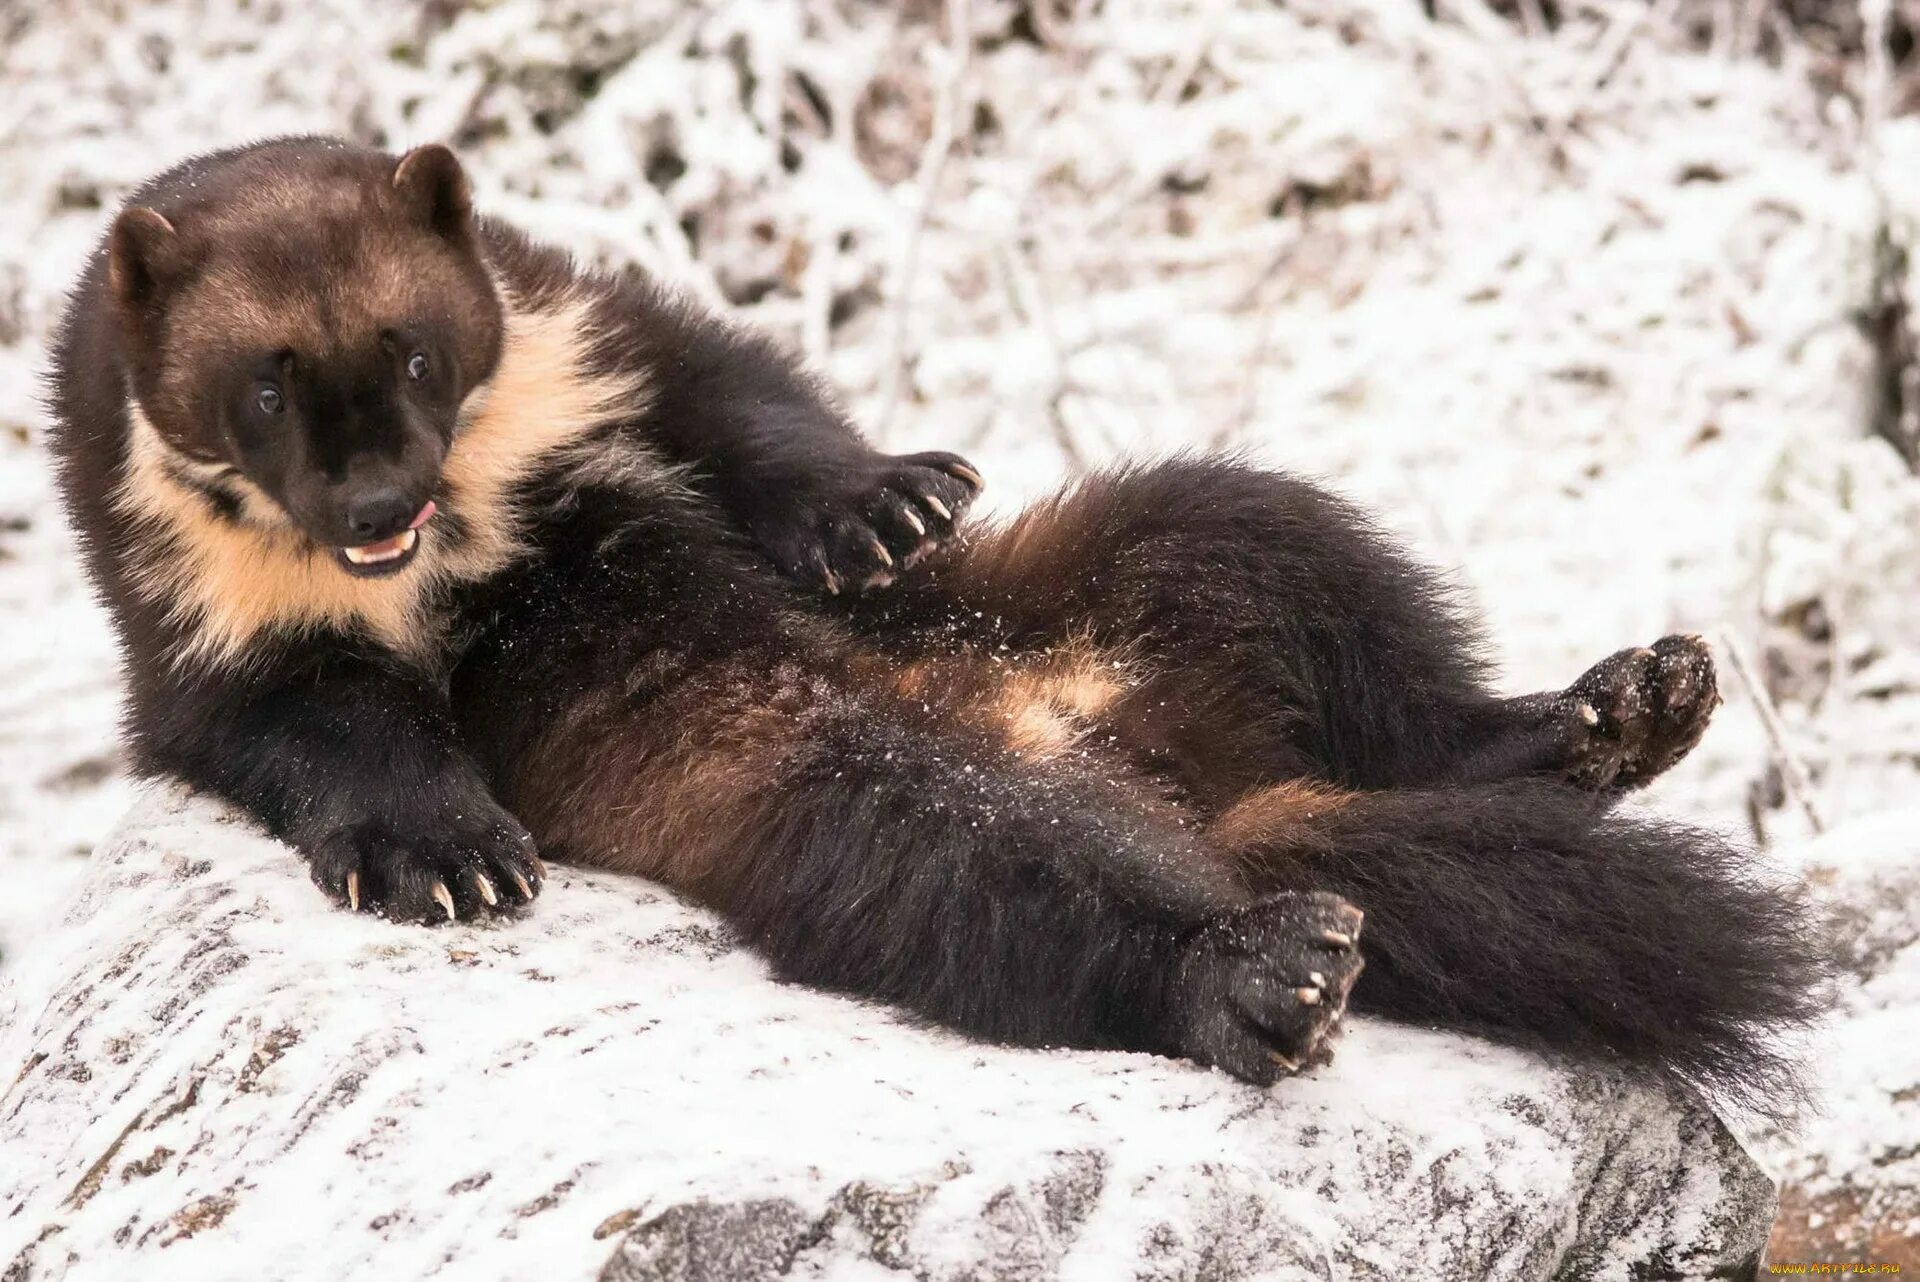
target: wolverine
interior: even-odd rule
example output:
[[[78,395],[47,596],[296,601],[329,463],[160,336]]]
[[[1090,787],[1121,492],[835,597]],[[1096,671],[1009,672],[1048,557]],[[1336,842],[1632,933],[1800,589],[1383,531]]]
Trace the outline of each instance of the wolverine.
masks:
[[[1691,636],[1618,651],[1561,690],[1509,698],[1494,691],[1475,630],[1443,585],[1348,504],[1304,481],[1228,459],[1186,457],[1107,470],[996,526],[966,519],[981,476],[958,455],[875,452],[819,383],[778,348],[639,275],[593,272],[476,210],[461,163],[438,144],[396,156],[330,139],[296,137],[193,158],[134,191],[83,274],[58,333],[50,387],[63,498],[125,652],[127,742],[136,765],[228,799],[301,854],[319,888],[348,909],[420,922],[522,911],[542,890],[543,856],[646,875],[721,913],[783,978],[892,1004],[913,1016],[1006,1044],[1124,1049],[1187,1058],[1263,1085],[1327,1059],[1346,1007],[1608,1062],[1764,1111],[1785,1111],[1793,1074],[1769,1034],[1814,1015],[1819,961],[1800,900],[1722,838],[1615,807],[1691,750],[1719,699],[1709,649]]]

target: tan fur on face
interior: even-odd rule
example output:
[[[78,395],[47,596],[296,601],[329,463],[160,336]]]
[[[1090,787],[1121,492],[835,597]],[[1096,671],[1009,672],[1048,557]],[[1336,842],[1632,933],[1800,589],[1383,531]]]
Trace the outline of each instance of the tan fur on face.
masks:
[[[331,350],[335,344],[323,314],[324,295],[317,285],[309,290],[292,288],[287,281],[260,280],[244,264],[215,263],[176,301],[169,312],[168,349],[175,352],[228,350],[239,339],[250,352],[271,352],[283,349],[312,353]],[[171,361],[162,378],[161,393],[167,400],[190,404],[197,389],[190,385],[197,372],[187,362]],[[357,319],[351,341],[361,341],[368,326]],[[379,279],[369,271],[368,279]]]
[[[470,398],[444,464],[444,508],[466,525],[470,538],[458,548],[437,540],[430,522],[413,563],[389,579],[359,579],[338,566],[331,549],[317,545],[294,528],[264,495],[242,484],[242,521],[226,522],[168,472],[181,458],[134,407],[127,471],[115,504],[141,527],[133,578],[138,591],[164,606],[193,638],[180,660],[237,663],[261,634],[298,634],[326,629],[359,631],[400,654],[429,655],[441,640],[439,624],[425,615],[433,590],[451,582],[475,581],[498,571],[520,552],[521,519],[508,502],[512,487],[539,467],[568,465],[568,449],[609,420],[636,415],[645,407],[646,386],[637,374],[597,375],[585,363],[593,337],[583,303],[548,310],[508,311],[501,359],[493,379]]]
[[[392,209],[385,188],[308,174],[263,172],[225,192],[222,200],[194,211],[186,233],[195,244],[216,247],[166,300],[166,324],[147,336],[161,351],[147,409],[166,437],[205,453],[217,447],[195,407],[201,405],[207,355],[236,354],[259,361],[286,351],[311,359],[374,348],[391,327],[430,317],[443,317],[460,336],[464,356],[479,360],[483,345],[490,355],[493,331],[474,314],[482,300],[469,255]]]

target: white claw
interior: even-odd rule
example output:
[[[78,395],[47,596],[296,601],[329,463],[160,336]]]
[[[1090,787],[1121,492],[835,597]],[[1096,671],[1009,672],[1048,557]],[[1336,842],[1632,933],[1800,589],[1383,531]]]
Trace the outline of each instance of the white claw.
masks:
[[[1596,726],[1600,720],[1599,715],[1590,703],[1583,702],[1578,705],[1577,711],[1581,720],[1588,726]]]
[[[951,511],[941,500],[931,495],[923,495],[922,502],[944,520],[951,520]]]
[[[347,895],[351,910],[358,912],[360,905],[360,890],[359,875],[357,871],[347,873],[346,884]]]
[[[1343,948],[1353,946],[1353,937],[1346,933],[1330,929],[1323,931],[1323,940],[1329,944]]]
[[[870,544],[872,550],[884,566],[893,567],[895,563],[894,559],[886,547],[877,539],[871,539]]]
[[[912,527],[917,535],[925,536],[926,531],[925,524],[916,513],[904,506],[901,510],[902,518]]]
[[[1320,987],[1300,987],[1295,989],[1296,996],[1301,1003],[1307,1005],[1316,1005],[1321,1002],[1322,996]]]
[[[1299,1060],[1286,1057],[1276,1051],[1269,1051],[1269,1055],[1272,1061],[1292,1072],[1297,1072],[1302,1064]]]
[[[432,896],[444,909],[450,921],[458,919],[453,899],[446,885],[442,882],[435,881],[432,891]]]
[[[1326,986],[1326,981],[1322,972],[1309,972],[1309,980],[1310,984],[1317,988],[1322,988]]]
[[[535,895],[524,876],[517,872],[513,872],[513,879],[524,899],[531,901]]]
[[[474,875],[478,890],[483,900],[487,905],[492,906],[498,904],[498,896],[492,883],[485,874],[476,871]]]

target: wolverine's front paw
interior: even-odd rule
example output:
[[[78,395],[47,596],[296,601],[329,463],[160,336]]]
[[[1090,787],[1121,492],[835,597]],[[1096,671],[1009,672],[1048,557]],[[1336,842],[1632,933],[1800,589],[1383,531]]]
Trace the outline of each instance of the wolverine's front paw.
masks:
[[[790,577],[833,594],[885,587],[899,571],[927,555],[952,534],[957,521],[981,488],[980,474],[959,455],[936,453],[878,457],[870,468],[817,489],[784,495],[750,525],[759,544]]]
[[[1232,913],[1204,927],[1191,943],[1175,980],[1176,1020],[1181,1030],[1181,1050],[1196,1062],[1216,1066],[1240,1079],[1263,1085],[1331,1058],[1331,1042],[1363,963],[1357,945],[1363,913],[1337,896],[1325,893],[1285,893]]]
[[[506,812],[491,802],[466,808],[469,813],[445,815],[408,824],[381,819],[342,826],[305,847],[312,877],[323,891],[355,911],[368,911],[398,921],[438,922],[509,911],[533,900],[546,876],[530,835]]]
[[[1570,687],[1564,697],[1586,729],[1569,763],[1573,781],[1589,788],[1635,788],[1646,784],[1680,760],[1698,743],[1720,698],[1711,652],[1705,641],[1696,636],[1667,636],[1651,646],[1621,651],[1598,663]]]

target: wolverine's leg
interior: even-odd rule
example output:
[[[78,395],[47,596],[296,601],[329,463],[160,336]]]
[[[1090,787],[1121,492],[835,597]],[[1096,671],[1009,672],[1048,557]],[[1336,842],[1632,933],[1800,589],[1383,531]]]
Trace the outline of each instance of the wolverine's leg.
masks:
[[[1591,790],[1628,789],[1645,785],[1683,758],[1698,742],[1720,700],[1712,655],[1705,642],[1696,636],[1668,636],[1651,646],[1620,651],[1595,665],[1564,691],[1503,701],[1501,732],[1489,741],[1482,753],[1519,752],[1525,770],[1467,770],[1463,781],[1486,780],[1533,774],[1556,775]]]
[[[1020,757],[988,737],[941,724],[940,709],[902,704],[801,664],[744,662],[693,679],[645,708],[587,697],[559,718],[541,744],[501,781],[509,802],[555,854],[645,873],[679,886],[720,910],[784,978],[882,1000],[980,1037],[1017,1044],[1124,1048],[1191,1057],[1262,1082],[1319,1055],[1357,967],[1357,915],[1333,896],[1248,896],[1177,827],[1156,822],[1135,798],[1071,771]]]
[[[844,633],[803,618],[739,608],[757,582],[692,565],[687,540],[660,539],[643,547],[601,547],[594,557],[605,573],[541,574],[540,590],[507,607],[456,674],[454,698],[466,734],[506,802],[540,838],[547,853],[657,877],[719,909],[784,977],[889,1002],[975,1035],[1019,1044],[1124,1048],[1191,1057],[1263,1082],[1322,1053],[1357,961],[1357,913],[1334,897],[1294,891],[1254,897],[1142,791],[1065,761],[1036,760],[936,697],[902,697],[895,667],[852,652]]]
[[[1034,1046],[1107,1046],[1194,1057],[1257,1081],[1316,1056],[1356,969],[1356,914],[1329,895],[1244,896],[1181,830],[1142,813],[1142,800],[944,724],[942,710],[849,689],[842,679],[790,665],[758,678],[734,670],[695,681],[645,711],[583,702],[506,791],[550,849],[663,877],[718,907],[785,978],[879,999],[984,1038]],[[559,807],[542,803],[550,778],[567,781]],[[1318,983],[1334,985],[1325,1002],[1301,991]]]
[[[853,605],[858,624],[889,645],[920,649],[948,638],[1020,650],[1080,637],[1138,658],[1143,683],[1110,716],[1125,739],[1174,770],[1203,801],[1223,805],[1257,785],[1310,774],[1358,788],[1482,782],[1541,773],[1600,788],[1644,782],[1691,747],[1714,701],[1711,664],[1699,643],[1675,637],[1649,652],[1626,652],[1560,693],[1505,700],[1489,691],[1476,635],[1435,573],[1411,560],[1349,505],[1297,479],[1228,462],[1190,459],[1102,474],[1023,514],[1007,527],[945,551],[886,593]]]
[[[1355,993],[1356,1009],[1604,1058],[1663,1072],[1758,1109],[1790,1110],[1791,1074],[1772,1037],[1814,1015],[1822,964],[1796,896],[1756,881],[1735,848],[1706,832],[1602,810],[1563,784],[1535,780],[1475,788],[1355,794],[1301,783],[1258,792],[1225,813],[1209,830],[1209,842],[1240,869],[1254,892],[1310,887],[1344,896],[1366,913],[1368,971]]]

